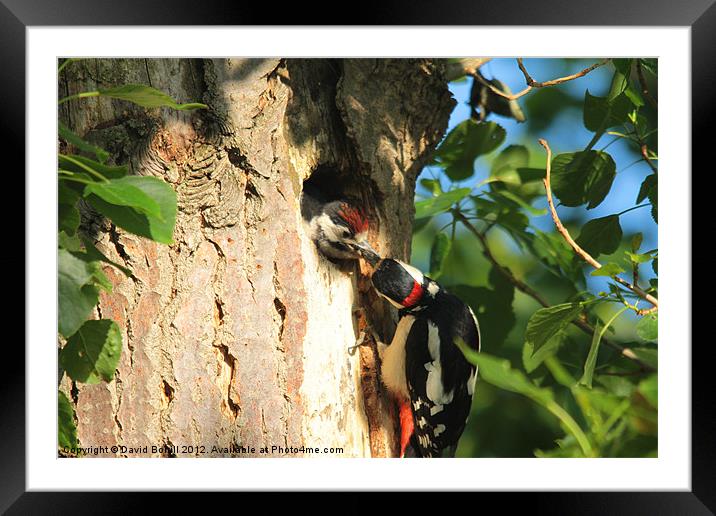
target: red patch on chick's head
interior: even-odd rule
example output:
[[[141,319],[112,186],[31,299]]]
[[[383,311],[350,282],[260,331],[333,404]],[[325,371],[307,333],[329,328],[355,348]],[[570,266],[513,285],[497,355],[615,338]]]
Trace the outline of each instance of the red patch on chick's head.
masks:
[[[363,211],[346,203],[341,203],[338,215],[350,225],[356,235],[357,234],[364,233],[368,228],[368,220]]]

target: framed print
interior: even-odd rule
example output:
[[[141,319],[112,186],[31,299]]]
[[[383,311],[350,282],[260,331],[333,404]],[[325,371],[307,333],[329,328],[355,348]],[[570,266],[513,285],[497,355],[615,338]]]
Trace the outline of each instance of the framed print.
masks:
[[[14,367],[6,377],[3,457],[11,473],[1,487],[3,508],[15,513],[83,510],[83,495],[65,491],[109,491],[90,496],[122,513],[140,507],[122,491],[420,491],[530,491],[527,507],[580,513],[665,511],[706,514],[713,510],[713,418],[702,347],[691,345],[691,154],[703,153],[712,104],[712,44],[716,10],[707,1],[645,9],[625,3],[579,8],[556,2],[535,6],[406,10],[388,3],[375,12],[392,27],[246,26],[243,16],[228,20],[226,7],[153,7],[141,15],[130,6],[69,4],[65,10],[5,2],[1,13],[9,149],[25,133],[27,229],[25,354],[8,349]],[[46,179],[49,167],[58,167],[58,181]],[[375,22],[363,12],[354,23]]]

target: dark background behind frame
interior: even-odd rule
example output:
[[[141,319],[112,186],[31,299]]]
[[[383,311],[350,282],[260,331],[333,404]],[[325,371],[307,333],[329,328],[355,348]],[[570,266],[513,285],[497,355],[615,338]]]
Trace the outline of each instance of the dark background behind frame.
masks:
[[[374,7],[365,1],[340,11],[350,13],[349,22],[362,25],[577,25],[692,26],[692,107],[692,169],[697,170],[697,158],[701,157],[705,174],[713,169],[704,158],[711,153],[714,115],[716,111],[716,4],[711,0],[666,1],[606,0],[589,4],[566,0],[508,0],[485,2],[462,0],[458,2],[410,2],[384,1]],[[310,25],[320,24],[316,17],[321,10],[318,4],[293,3],[267,13],[260,3],[203,1],[76,0],[59,2],[50,0],[0,0],[0,57],[3,141],[7,155],[24,147],[25,125],[25,26],[42,25],[244,25],[269,22],[275,25],[298,21]],[[471,494],[464,510],[483,508],[492,502],[509,500],[509,509],[521,508],[532,514],[713,514],[716,509],[716,421],[709,349],[713,338],[699,340],[692,349],[692,493],[579,493]],[[119,493],[25,493],[25,354],[17,339],[6,338],[3,351],[4,363],[0,393],[0,462],[5,476],[0,481],[0,512],[9,509],[9,514],[120,514],[148,508],[146,495]],[[352,494],[332,502],[311,500],[312,507],[331,505],[333,510],[369,513],[377,506],[366,501],[366,495]],[[182,508],[194,494],[174,493],[160,495],[163,513]],[[428,502],[443,503],[451,494],[412,493],[401,498],[420,505],[423,513]],[[13,177],[24,192],[24,177],[16,172],[24,169],[24,153],[15,152],[20,162],[9,167],[5,159],[5,181]],[[700,253],[692,263],[693,270],[705,270],[706,253]],[[306,495],[291,495],[293,505],[307,503]],[[23,235],[13,242],[24,241],[26,234],[23,220]],[[18,266],[7,259],[7,270]],[[337,12],[333,3],[324,12]],[[442,508],[458,508],[453,502]],[[18,256],[16,243],[14,253],[5,256]],[[271,507],[278,509],[272,496]],[[8,285],[5,296],[12,295]],[[673,171],[685,175],[689,171]]]

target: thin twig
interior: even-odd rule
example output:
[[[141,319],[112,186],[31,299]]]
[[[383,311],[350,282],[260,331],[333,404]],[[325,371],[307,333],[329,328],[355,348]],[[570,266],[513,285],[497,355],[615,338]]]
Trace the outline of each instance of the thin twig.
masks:
[[[485,235],[476,229],[460,211],[453,211],[454,216],[474,235],[478,238],[483,248],[483,252],[485,256],[502,275],[519,290],[534,299],[545,308],[551,306],[539,293],[523,281],[513,275],[511,271],[499,263],[491,252]],[[639,359],[631,349],[623,347],[603,337],[602,342],[607,346],[617,351],[623,356],[635,362],[644,371],[653,371],[653,368]],[[595,330],[588,322],[585,315],[583,314],[578,318],[571,322],[589,336],[593,335]]]
[[[646,309],[644,309],[636,310],[637,315],[643,316],[657,311],[658,307],[657,306],[653,306],[653,307]]]
[[[596,269],[600,269],[603,265],[592,257],[589,253],[584,250],[573,240],[568,231],[561,222],[557,214],[553,201],[550,181],[551,175],[551,160],[552,152],[547,142],[543,139],[539,139],[539,143],[546,149],[547,153],[546,176],[543,180],[545,186],[549,208],[557,230],[580,257]],[[617,275],[613,275],[612,278],[619,283],[650,303],[655,307],[658,307],[658,300],[654,297],[644,291],[639,287],[628,282]]]
[[[529,295],[545,307],[550,306],[548,302],[536,291],[531,287],[516,277],[507,269],[497,262],[489,247],[486,236],[476,229],[465,217],[462,213],[457,210],[453,212],[456,218],[462,222],[468,230],[479,239],[482,245],[484,254],[489,261],[517,288],[521,291]]]
[[[473,77],[490,90],[497,95],[505,98],[512,101],[517,99],[525,95],[534,88],[527,86],[526,88],[515,94],[507,94],[502,91],[486,80],[479,74],[474,74]]]
[[[574,74],[547,81],[543,82],[534,81],[525,68],[521,58],[517,58],[518,64],[525,77],[527,84],[535,88],[546,87],[555,85],[570,81],[584,76],[595,69],[608,63],[611,59],[605,59],[586,68]]]
[[[593,70],[604,65],[611,60],[606,59],[580,71],[571,75],[543,82],[536,81],[532,78],[522,62],[522,58],[517,58],[518,65],[524,76],[527,84],[526,88],[515,94],[507,94],[502,91],[487,81],[478,74],[472,74],[479,82],[490,89],[494,93],[509,100],[515,100],[529,93],[532,89],[546,87],[555,85],[570,81],[584,76]]]
[[[648,148],[646,144],[645,143],[641,143],[640,148],[641,154],[644,159],[651,169],[654,174],[658,174],[658,171],[656,167],[653,163],[648,154]],[[641,137],[637,137],[640,141],[641,141]]]

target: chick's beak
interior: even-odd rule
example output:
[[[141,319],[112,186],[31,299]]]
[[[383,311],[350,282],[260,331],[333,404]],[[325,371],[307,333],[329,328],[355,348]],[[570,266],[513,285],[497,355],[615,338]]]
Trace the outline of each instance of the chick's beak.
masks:
[[[374,250],[366,240],[362,240],[353,244],[353,248],[372,266],[375,266],[381,259],[380,255]]]

